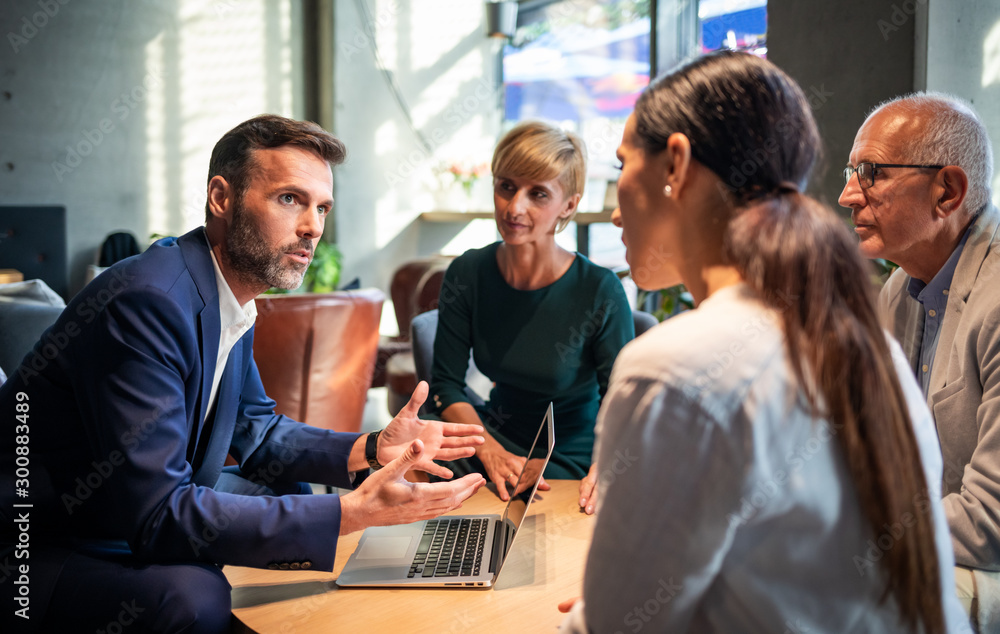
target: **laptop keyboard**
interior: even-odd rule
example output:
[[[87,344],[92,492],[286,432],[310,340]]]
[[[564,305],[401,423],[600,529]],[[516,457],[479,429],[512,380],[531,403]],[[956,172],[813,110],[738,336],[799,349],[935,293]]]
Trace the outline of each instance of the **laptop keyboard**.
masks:
[[[485,541],[489,518],[475,519],[463,518],[451,519],[442,518],[428,521],[426,525],[408,574],[408,578],[421,577],[473,576],[480,574]]]

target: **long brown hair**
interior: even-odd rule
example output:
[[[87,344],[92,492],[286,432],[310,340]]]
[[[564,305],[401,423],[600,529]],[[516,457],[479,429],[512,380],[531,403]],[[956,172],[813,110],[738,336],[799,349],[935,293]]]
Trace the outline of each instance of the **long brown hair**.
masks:
[[[786,343],[794,374],[814,413],[832,421],[865,516],[874,534],[911,513],[917,520],[879,562],[887,583],[881,599],[895,598],[906,629],[935,633],[945,631],[933,521],[929,505],[914,505],[928,490],[908,409],[884,333],[878,322],[870,273],[845,225],[831,209],[800,193],[820,155],[820,137],[805,97],[796,83],[773,64],[750,55],[726,52],[700,58],[652,84],[638,101],[635,114],[638,134],[647,152],[662,152],[670,133],[681,132],[690,138],[692,156],[720,177],[736,208],[727,230],[724,255],[762,299],[780,312]]]

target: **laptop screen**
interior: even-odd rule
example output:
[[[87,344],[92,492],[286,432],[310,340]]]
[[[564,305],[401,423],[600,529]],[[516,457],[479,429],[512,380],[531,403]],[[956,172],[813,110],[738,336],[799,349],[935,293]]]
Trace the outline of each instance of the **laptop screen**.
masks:
[[[507,525],[509,520],[515,528],[520,526],[527,509],[527,501],[533,499],[541,479],[542,472],[547,465],[554,445],[553,405],[550,403],[534,440],[527,454],[528,459],[518,478],[513,490],[517,489],[523,479],[527,477],[536,477],[535,482],[531,489],[518,496],[512,496],[505,508],[503,515],[503,525]]]

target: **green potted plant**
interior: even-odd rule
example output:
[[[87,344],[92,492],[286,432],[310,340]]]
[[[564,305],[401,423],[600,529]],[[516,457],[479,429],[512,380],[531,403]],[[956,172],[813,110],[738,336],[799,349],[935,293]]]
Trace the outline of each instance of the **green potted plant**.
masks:
[[[637,307],[653,314],[659,322],[679,313],[693,308],[693,298],[682,283],[671,287],[656,291],[650,291],[640,290],[637,296]]]

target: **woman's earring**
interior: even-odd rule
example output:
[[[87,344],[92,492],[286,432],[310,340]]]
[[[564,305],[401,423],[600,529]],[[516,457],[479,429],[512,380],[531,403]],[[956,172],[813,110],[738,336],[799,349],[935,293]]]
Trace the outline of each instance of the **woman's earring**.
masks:
[[[664,187],[664,195],[668,198],[672,196],[672,188],[669,184]]]

